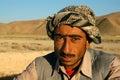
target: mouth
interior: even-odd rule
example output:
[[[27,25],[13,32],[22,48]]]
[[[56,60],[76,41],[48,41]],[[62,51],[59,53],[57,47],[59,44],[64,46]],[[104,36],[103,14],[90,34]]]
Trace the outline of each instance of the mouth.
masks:
[[[75,54],[71,53],[69,53],[59,52],[59,59],[63,62],[71,62],[72,60],[75,56]]]
[[[60,59],[65,62],[70,62],[73,58],[73,56],[60,56]]]

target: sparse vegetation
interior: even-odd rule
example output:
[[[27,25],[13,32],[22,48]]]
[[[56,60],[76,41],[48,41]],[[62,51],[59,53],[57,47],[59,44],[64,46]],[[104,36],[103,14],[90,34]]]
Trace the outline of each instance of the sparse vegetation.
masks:
[[[118,34],[118,36],[104,35],[102,37],[102,43],[101,44],[97,44],[96,46],[96,44],[92,44],[91,47],[97,49],[103,50],[107,52],[109,52],[116,55],[120,55],[120,38]]]

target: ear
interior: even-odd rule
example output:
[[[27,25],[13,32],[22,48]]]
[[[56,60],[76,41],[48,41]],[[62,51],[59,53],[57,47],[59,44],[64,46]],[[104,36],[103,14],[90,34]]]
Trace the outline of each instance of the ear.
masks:
[[[86,42],[86,48],[89,48],[90,46],[90,44],[88,40]]]

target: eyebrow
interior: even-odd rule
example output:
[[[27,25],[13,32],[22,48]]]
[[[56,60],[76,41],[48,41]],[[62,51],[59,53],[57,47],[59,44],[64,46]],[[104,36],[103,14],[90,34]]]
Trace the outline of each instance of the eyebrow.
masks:
[[[81,38],[83,36],[76,34],[72,34],[68,35],[58,34],[54,34],[54,36],[58,36],[65,37],[67,36],[72,37],[80,37]]]

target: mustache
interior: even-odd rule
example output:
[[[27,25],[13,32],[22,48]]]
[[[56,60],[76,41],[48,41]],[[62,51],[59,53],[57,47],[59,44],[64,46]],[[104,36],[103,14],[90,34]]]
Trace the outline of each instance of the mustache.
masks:
[[[59,52],[59,55],[65,57],[74,57],[75,55],[76,54],[70,53]]]

